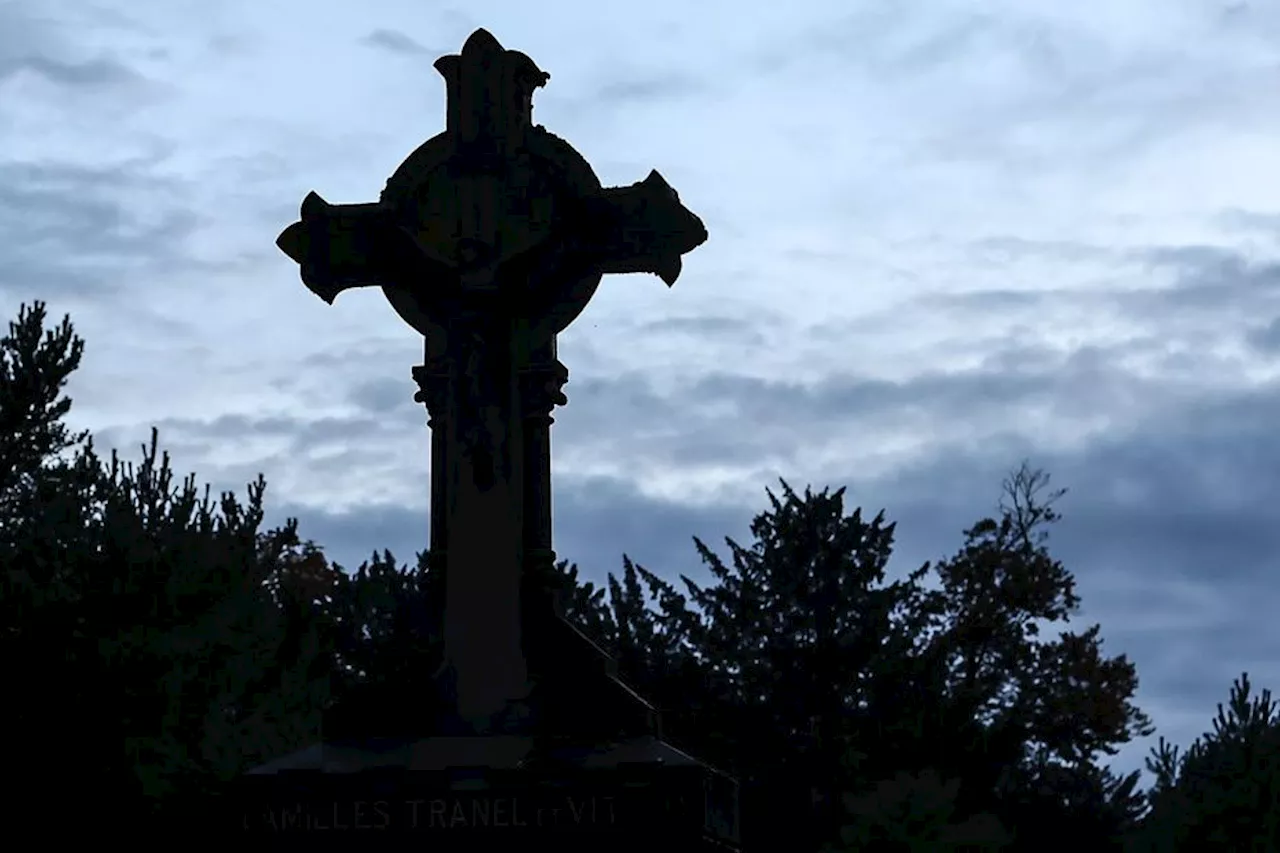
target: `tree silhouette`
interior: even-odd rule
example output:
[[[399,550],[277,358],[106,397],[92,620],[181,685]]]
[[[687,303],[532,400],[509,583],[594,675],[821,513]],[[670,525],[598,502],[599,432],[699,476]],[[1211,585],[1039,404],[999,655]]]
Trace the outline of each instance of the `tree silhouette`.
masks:
[[[824,851],[920,850],[925,851],[991,851],[1008,849],[1010,836],[990,813],[958,819],[956,805],[960,784],[958,779],[943,781],[934,770],[926,770],[918,774],[899,772],[894,778],[877,783],[869,790],[859,795],[846,793],[843,798],[849,821],[841,828],[839,842],[824,844]]]
[[[1099,624],[1080,631],[1059,630],[1055,639],[1041,637],[1048,625],[1069,621],[1080,605],[1072,574],[1048,552],[1048,527],[1061,519],[1054,506],[1066,490],[1051,490],[1048,475],[1023,463],[1003,484],[999,519],[985,519],[965,532],[965,544],[955,556],[939,562],[935,568],[942,589],[928,596],[928,609],[941,618],[924,656],[945,661],[947,688],[939,706],[952,709],[952,720],[974,719],[982,724],[978,742],[960,758],[968,786],[961,791],[986,804],[986,791],[998,792],[992,808],[1014,835],[1019,848],[1032,849],[1051,840],[1069,838],[1102,849],[1119,845],[1133,822],[1135,775],[1116,781],[1093,763],[1098,755],[1114,755],[1118,745],[1151,733],[1150,720],[1131,701],[1137,687],[1136,669],[1125,655],[1108,658],[1102,654]],[[1082,790],[1106,801],[1111,824],[1080,820]]]
[[[669,737],[737,774],[743,783],[743,833],[753,849],[809,849],[841,837],[849,850],[892,841],[868,827],[901,827],[898,811],[929,814],[919,845],[978,844],[981,849],[1035,849],[1051,831],[1103,848],[1117,844],[1142,807],[1135,776],[1119,779],[1093,764],[1094,757],[1149,731],[1149,721],[1132,703],[1137,674],[1125,656],[1103,656],[1098,626],[1044,640],[1043,626],[1068,619],[1079,606],[1072,576],[1047,550],[1047,526],[1058,520],[1045,475],[1024,465],[1005,482],[999,517],[974,524],[958,554],[890,581],[886,573],[895,531],[882,512],[867,520],[860,509],[845,513],[842,490],[767,492],[771,508],[754,519],[750,547],[728,540],[729,562],[694,540],[713,582],[704,587],[682,577],[687,594],[624,557],[623,576],[577,597],[576,618],[593,625],[629,680],[663,707]],[[876,802],[885,808],[878,825],[867,811]]]
[[[1226,708],[1219,702],[1212,730],[1197,738],[1183,754],[1162,738],[1145,763],[1155,780],[1150,796],[1151,811],[1130,849],[1137,851],[1196,851],[1200,850],[1269,851],[1280,849],[1280,712],[1268,689],[1253,697],[1246,672],[1233,684]]]
[[[18,507],[11,503],[24,495],[23,487],[33,487],[32,478],[56,456],[87,441],[88,432],[71,433],[63,421],[71,406],[71,400],[62,393],[69,377],[79,367],[85,343],[75,335],[68,316],[56,329],[45,329],[46,307],[41,301],[31,306],[21,305],[17,320],[8,323],[8,332],[0,341],[0,493],[7,503],[0,506],[0,518],[12,524]]]
[[[89,816],[126,822],[198,793],[266,756],[310,737],[328,681],[316,626],[286,616],[274,594],[297,561],[289,556],[303,548],[292,520],[283,528],[260,534],[264,480],[251,484],[245,504],[227,492],[216,502],[196,488],[194,476],[175,484],[167,454],[158,453],[155,430],[138,466],[99,458],[87,433],[72,434],[62,422],[72,404],[61,392],[84,350],[68,319],[46,333],[44,304],[22,308],[0,348],[0,574],[0,617],[5,627],[0,643],[9,691],[2,713],[16,748],[9,751],[11,771],[30,781],[20,795],[48,792],[29,808],[62,808],[72,800]]]
[[[431,570],[426,553],[419,553],[414,564],[398,564],[392,552],[383,550],[351,572],[334,565],[335,584],[328,602],[321,606],[333,631],[333,682],[331,707],[325,719],[324,734],[326,739],[375,736],[402,736],[416,731],[440,711],[432,677],[442,660],[439,612],[443,602],[441,579]]]

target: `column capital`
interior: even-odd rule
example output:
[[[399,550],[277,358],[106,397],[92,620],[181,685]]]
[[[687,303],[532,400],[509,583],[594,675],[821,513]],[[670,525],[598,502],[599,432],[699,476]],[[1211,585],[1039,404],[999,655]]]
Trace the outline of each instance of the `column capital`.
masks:
[[[567,398],[561,390],[568,380],[568,368],[556,358],[548,361],[533,364],[520,371],[520,386],[523,416],[527,419],[545,419],[550,423],[552,410],[556,407],[567,404]]]
[[[419,389],[413,396],[415,402],[425,404],[429,414],[428,426],[434,427],[445,414],[448,398],[450,376],[446,364],[429,362],[412,368],[412,376]]]

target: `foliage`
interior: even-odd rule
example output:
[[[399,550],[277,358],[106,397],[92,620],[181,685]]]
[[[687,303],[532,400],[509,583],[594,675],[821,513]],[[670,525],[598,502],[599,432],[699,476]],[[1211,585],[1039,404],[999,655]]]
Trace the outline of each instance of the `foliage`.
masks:
[[[66,318],[58,329],[44,333],[44,305],[23,309],[0,344],[0,451],[6,463],[0,470],[0,613],[5,629],[0,645],[13,701],[5,702],[6,730],[18,739],[11,770],[89,805],[110,795],[109,811],[118,817],[202,788],[311,735],[327,683],[316,622],[289,618],[280,605],[288,591],[287,575],[307,545],[298,541],[295,521],[261,534],[263,479],[251,484],[244,504],[229,492],[212,502],[207,486],[202,497],[192,476],[175,485],[167,454],[159,454],[155,430],[138,466],[100,459],[86,433],[72,434],[62,422],[72,403],[61,391],[79,363],[83,345]]]
[[[956,778],[944,782],[932,768],[917,774],[899,772],[891,779],[883,780],[861,795],[846,793],[843,798],[848,821],[840,832],[839,842],[824,844],[824,853],[887,851],[992,851],[1008,849],[1010,836],[994,817],[988,814],[978,814],[960,820],[955,811],[960,782]]]
[[[1146,851],[1269,851],[1280,849],[1280,712],[1268,689],[1253,697],[1247,672],[1233,684],[1226,707],[1219,703],[1212,730],[1197,738],[1183,754],[1162,738],[1145,763],[1155,779],[1151,795],[1151,812],[1131,849]]]
[[[443,600],[442,578],[432,572],[426,554],[420,552],[413,564],[399,565],[391,552],[384,550],[349,573],[336,563],[333,567],[334,586],[325,613],[333,628],[333,701],[325,722],[325,737],[331,739],[357,734],[385,736],[403,735],[431,719],[437,710],[432,677],[442,661],[439,627],[439,608]]]
[[[1042,753],[1014,769],[998,793],[996,811],[1007,824],[1016,830],[1019,849],[1031,850],[1057,847],[1062,849],[1123,850],[1128,836],[1138,824],[1146,807],[1145,797],[1137,788],[1140,775],[1137,771],[1121,776],[1092,762],[1068,765],[1052,759]]]
[[[704,587],[682,576],[687,595],[624,557],[622,579],[611,576],[577,611],[597,626],[624,673],[641,691],[662,701],[672,739],[736,773],[744,783],[744,831],[766,849],[785,842],[801,846],[796,827],[813,826],[816,840],[843,834],[869,844],[867,803],[884,804],[886,827],[895,809],[934,808],[935,821],[919,843],[941,843],[937,832],[979,828],[986,839],[1011,838],[1018,849],[1032,849],[1043,821],[1075,822],[1088,801],[1103,813],[1081,843],[1110,844],[1134,822],[1142,799],[1132,791],[1137,779],[1115,780],[1092,763],[1094,756],[1149,731],[1149,721],[1132,703],[1137,674],[1125,656],[1103,656],[1098,626],[1042,639],[1043,626],[1068,619],[1080,605],[1071,574],[1047,552],[1046,527],[1058,520],[1046,476],[1023,465],[1005,483],[999,519],[984,519],[967,531],[964,545],[955,556],[889,580],[888,567],[895,529],[882,512],[867,520],[860,509],[845,513],[844,490],[796,493],[783,481],[781,496],[768,492],[771,508],[754,520],[750,547],[728,540],[729,563],[694,539],[713,583]]]
[[[46,310],[43,303],[38,302],[31,306],[21,305],[17,320],[9,323],[8,332],[0,341],[0,493],[7,502],[19,497],[23,485],[32,486],[31,477],[52,458],[83,443],[88,438],[88,432],[72,433],[62,420],[70,410],[71,400],[62,394],[68,378],[79,367],[85,343],[76,336],[67,317],[57,329],[45,329]],[[0,519],[13,521],[17,507],[7,503],[0,506]]]
[[[1118,745],[1151,733],[1150,719],[1131,701],[1138,687],[1136,669],[1126,656],[1104,657],[1099,624],[1081,631],[1059,630],[1053,640],[1041,636],[1047,626],[1070,620],[1080,607],[1073,576],[1048,550],[1048,527],[1061,519],[1054,505],[1066,491],[1049,489],[1049,476],[1023,464],[1004,482],[999,519],[984,519],[967,531],[961,551],[935,567],[941,590],[928,595],[927,609],[940,619],[923,656],[944,662],[945,688],[935,707],[952,709],[950,719],[977,741],[959,737],[956,742],[972,744],[949,769],[965,777],[972,807],[991,808],[1014,834],[1019,849],[1035,849],[1042,839],[1082,836],[1080,843],[1099,849],[1117,844],[1135,821],[1133,788],[1137,780],[1115,780],[1094,763],[1096,755],[1114,755]],[[1085,821],[1081,797],[1098,805]],[[967,720],[980,723],[975,732]]]

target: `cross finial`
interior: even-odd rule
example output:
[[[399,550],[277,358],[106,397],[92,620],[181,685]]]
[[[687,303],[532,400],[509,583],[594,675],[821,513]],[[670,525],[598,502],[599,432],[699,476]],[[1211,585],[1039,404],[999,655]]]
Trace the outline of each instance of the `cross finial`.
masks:
[[[550,75],[540,70],[529,56],[519,51],[505,49],[487,30],[479,28],[469,37],[460,53],[443,56],[433,65],[445,79],[447,98],[447,130],[461,146],[482,145],[487,141],[512,143],[519,139],[532,122],[532,97],[535,89],[544,86]]]

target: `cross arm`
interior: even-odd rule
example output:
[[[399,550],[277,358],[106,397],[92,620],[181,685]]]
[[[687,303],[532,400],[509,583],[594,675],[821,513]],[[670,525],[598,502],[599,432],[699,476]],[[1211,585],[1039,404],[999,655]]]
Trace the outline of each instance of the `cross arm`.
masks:
[[[670,287],[681,273],[682,255],[704,243],[709,235],[700,219],[680,203],[677,192],[654,170],[645,180],[629,186],[603,189],[567,202],[550,237],[498,263],[494,279],[506,283],[508,303],[518,315],[537,319],[539,334],[560,332],[581,314],[605,273],[647,272],[656,274]]]
[[[674,285],[682,268],[681,256],[707,241],[708,234],[702,221],[680,202],[678,194],[655,169],[646,179],[630,186],[604,189],[599,197],[588,202],[588,215],[594,222],[595,239],[593,249],[601,273],[647,272],[656,274],[669,286]]]
[[[340,205],[329,204],[315,192],[310,192],[301,205],[300,220],[287,227],[277,238],[277,246],[299,265],[303,283],[330,305],[340,292],[357,286],[395,287],[425,278],[446,285],[457,280],[457,272],[447,264],[428,255],[410,233],[393,221],[389,212],[379,203]]]

